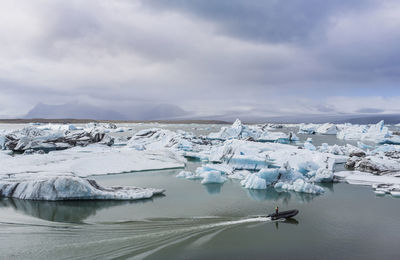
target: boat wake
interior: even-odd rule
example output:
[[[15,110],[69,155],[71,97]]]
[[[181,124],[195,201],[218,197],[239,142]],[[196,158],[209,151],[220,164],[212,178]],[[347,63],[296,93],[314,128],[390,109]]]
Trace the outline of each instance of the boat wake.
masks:
[[[150,256],[167,250],[172,247],[185,248],[197,248],[213,240],[222,232],[234,227],[242,226],[261,225],[264,223],[274,223],[270,218],[263,216],[257,217],[234,218],[220,217],[173,218],[155,218],[136,221],[107,222],[87,224],[71,224],[71,228],[52,226],[32,226],[33,232],[29,232],[25,229],[18,228],[18,224],[6,223],[0,223],[2,231],[15,236],[23,235],[31,242],[21,251],[21,256],[28,256],[32,251],[39,247],[37,243],[43,243],[43,237],[47,237],[47,248],[38,252],[44,258],[51,255],[55,255],[73,257],[79,257],[83,255],[87,258],[118,258],[143,259]],[[53,240],[56,229],[58,234],[57,241]],[[44,233],[48,233],[48,236],[43,236]],[[38,239],[39,233],[42,240]]]

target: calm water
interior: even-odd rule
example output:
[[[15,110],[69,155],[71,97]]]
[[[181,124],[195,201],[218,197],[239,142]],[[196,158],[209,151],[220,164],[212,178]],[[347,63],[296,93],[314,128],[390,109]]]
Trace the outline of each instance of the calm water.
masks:
[[[272,189],[265,191],[252,191],[243,189],[238,181],[228,180],[224,185],[201,185],[199,181],[191,181],[174,177],[180,170],[153,171],[94,177],[101,185],[128,185],[166,189],[165,196],[160,196],[153,199],[133,202],[122,201],[41,202],[10,199],[0,200],[0,259],[7,259],[151,259],[261,259],[279,257],[286,259],[399,259],[400,255],[399,243],[400,239],[400,199],[375,196],[369,187],[355,186],[344,184],[331,184],[325,186],[326,193],[321,196],[293,193],[279,193]],[[296,208],[300,210],[300,214],[290,221],[273,222],[261,216],[272,211],[277,204],[281,210]],[[323,141],[332,144],[340,142],[333,136],[312,136],[316,145]],[[209,127],[186,126],[188,130],[209,132]],[[192,171],[201,164],[191,161],[186,168]],[[300,136],[303,141],[308,136]]]
[[[65,258],[88,259],[102,258],[163,259],[194,259],[215,258],[227,259],[260,258],[283,256],[287,259],[311,258],[384,259],[397,259],[400,255],[398,246],[400,239],[400,200],[389,197],[376,197],[370,188],[343,184],[325,185],[326,193],[320,196],[292,193],[278,193],[274,190],[260,191],[251,191],[243,189],[237,181],[229,181],[222,185],[202,185],[198,182],[175,178],[179,170],[167,170],[96,177],[99,183],[106,185],[133,185],[166,188],[166,195],[137,202],[97,201],[71,202],[41,202],[6,199],[0,201],[0,249],[2,258],[41,259],[61,259]],[[300,210],[300,214],[291,221],[281,222],[272,222],[262,217],[255,217],[273,211],[274,205],[279,205],[282,210],[296,208]],[[194,163],[189,167],[197,167]]]

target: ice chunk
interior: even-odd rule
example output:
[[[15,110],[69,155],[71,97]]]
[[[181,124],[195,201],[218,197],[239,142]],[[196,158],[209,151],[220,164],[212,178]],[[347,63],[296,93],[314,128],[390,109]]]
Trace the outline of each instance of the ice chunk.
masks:
[[[302,179],[297,179],[291,184],[286,183],[282,182],[279,182],[275,184],[274,188],[277,189],[289,191],[293,191],[297,192],[313,194],[320,194],[324,193],[324,189],[321,187],[317,185],[310,183],[306,182]]]
[[[361,125],[355,125],[347,124],[338,132],[337,137],[344,140],[357,140],[373,142],[382,144],[387,143],[397,143],[397,140],[400,144],[400,137],[393,137],[391,133],[389,132],[388,128],[384,126],[384,122],[383,120],[378,123],[374,125],[369,126]]]
[[[265,142],[274,142],[287,143],[290,141],[288,135],[284,133],[280,132],[270,132],[268,127],[264,126],[260,127],[255,125],[243,125],[241,121],[238,119],[229,127],[222,127],[220,131],[216,133],[210,133],[208,136],[209,139],[216,140],[230,140],[232,139],[247,140]],[[295,141],[295,137],[293,137],[293,141]]]
[[[246,176],[244,180],[241,181],[241,185],[248,189],[265,189],[267,188],[267,184],[265,179],[262,178],[256,173],[252,174],[250,174]]]
[[[88,131],[83,130],[69,131],[61,131],[45,130],[30,126],[10,133],[5,136],[5,147],[16,152],[23,152],[30,149],[37,150],[43,150],[47,151],[56,150],[60,150],[76,146],[85,146],[94,143],[102,143],[111,146],[115,142],[113,138],[109,136],[103,131],[101,129],[95,128]]]
[[[378,184],[400,185],[400,178],[391,176],[377,176],[370,173],[365,172],[353,171],[342,171],[338,172],[335,172],[334,175],[338,180],[341,180],[346,182],[350,184],[361,185],[368,185],[370,186]]]
[[[221,174],[225,174],[227,175],[232,174],[233,170],[233,169],[230,165],[224,164],[208,164],[197,168],[196,171],[196,173],[202,174],[211,171],[217,171],[221,173]]]
[[[234,155],[225,162],[235,169],[242,169],[255,170],[267,167],[272,164],[268,157],[264,155],[265,156],[259,155],[243,155],[238,154]]]
[[[390,194],[394,197],[400,197],[400,191],[391,191]]]
[[[150,150],[169,149],[182,151],[187,152],[191,151],[195,151],[205,149],[200,146],[206,146],[211,143],[207,140],[193,136],[193,134],[184,132],[185,131],[174,132],[170,130],[155,128],[138,131],[128,142],[126,146],[134,148],[138,150]]]
[[[328,169],[319,168],[316,172],[316,173],[313,179],[311,179],[315,182],[332,182],[334,177],[334,174],[332,170]]]
[[[5,142],[6,144],[6,137],[1,135],[0,136],[0,150],[2,150],[6,149]]]
[[[208,136],[208,138],[213,139],[228,140],[226,139],[240,139],[242,134],[243,129],[244,127],[242,123],[239,119],[236,119],[236,120],[232,125],[231,127],[222,127],[220,131],[217,133],[210,133]]]
[[[364,157],[360,157],[354,156],[349,158],[345,165],[347,169],[355,170],[363,172],[367,172],[372,173],[376,175],[381,175],[396,172],[400,172],[400,152],[387,152],[385,153],[381,152],[375,155],[371,155]]]
[[[313,124],[300,124],[299,128],[299,132],[297,133],[302,134],[315,134],[319,125]]]
[[[336,125],[329,123],[327,123],[320,126],[316,129],[316,133],[322,134],[325,135],[336,135],[338,131],[338,129]]]
[[[263,142],[273,142],[284,143],[288,143],[289,141],[289,137],[287,134],[280,132],[263,132],[259,137],[255,139],[255,140]],[[295,141],[294,139],[293,141]]]
[[[70,124],[54,124],[48,123],[50,124],[46,124],[37,126],[38,129],[47,130],[56,131],[56,132],[60,131],[77,130],[79,129],[74,125]]]
[[[311,151],[315,151],[316,149],[316,148],[312,143],[312,138],[307,138],[306,142],[304,144],[304,148]]]
[[[121,173],[135,171],[176,168],[184,167],[186,159],[176,154],[166,150],[152,151],[137,151],[129,148],[111,147],[95,144],[84,147],[77,147],[61,151],[54,151],[47,154],[37,154],[27,155],[7,156],[1,159],[2,165],[0,169],[0,177],[12,174],[16,176],[28,174],[34,175],[43,172],[67,172],[84,177],[92,175],[100,175]]]
[[[263,168],[265,169],[261,169],[257,174],[259,177],[265,180],[267,185],[269,185],[277,181],[281,174],[280,173],[279,169],[273,169]]]
[[[93,180],[85,179],[72,176],[58,176],[50,178],[16,181],[0,181],[0,195],[3,197],[9,197],[21,199],[38,200],[48,200],[52,201],[59,200],[124,200],[131,200],[151,198],[153,195],[163,193],[164,191],[160,189],[129,187],[114,187],[106,188],[99,185]]]
[[[242,170],[240,171],[236,171],[232,174],[227,176],[229,177],[228,178],[234,179],[241,180],[245,179],[247,175],[252,174],[248,171],[246,170]]]
[[[181,178],[189,178],[194,176],[194,174],[192,172],[188,171],[182,171],[177,175],[176,176],[176,177]]]
[[[221,175],[221,172],[212,170],[213,171],[209,171],[203,174],[204,179],[200,182],[203,184],[220,183],[224,183],[227,179]]]

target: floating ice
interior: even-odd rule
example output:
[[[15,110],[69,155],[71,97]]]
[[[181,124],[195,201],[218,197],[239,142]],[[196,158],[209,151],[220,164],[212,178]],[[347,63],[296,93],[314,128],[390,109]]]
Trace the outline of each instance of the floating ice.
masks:
[[[265,189],[267,188],[267,184],[265,179],[262,178],[256,173],[252,174],[250,174],[246,176],[244,180],[241,181],[241,185],[246,188],[249,189]]]
[[[71,130],[82,130],[82,128],[79,128],[72,124],[54,124],[48,123],[50,124],[45,124],[37,126],[38,129],[45,130],[49,130],[53,131],[60,132]]]
[[[304,148],[311,151],[315,151],[316,149],[316,148],[312,143],[312,138],[307,138],[306,142],[304,144]]]
[[[355,171],[343,171],[335,173],[335,178],[342,181],[346,182],[350,184],[359,185],[366,185],[371,186],[374,190],[375,194],[380,195],[390,194],[394,197],[399,197],[400,193],[400,178],[391,176],[377,176],[370,173]]]
[[[224,183],[227,179],[221,175],[221,172],[213,170],[211,171],[209,171],[203,174],[203,180],[200,182],[203,184],[220,183]]]
[[[299,128],[299,132],[297,133],[302,134],[315,134],[319,125],[313,124],[300,124]]]
[[[59,151],[54,151],[47,154],[38,154],[9,156],[1,157],[0,180],[3,176],[12,175],[17,176],[26,174],[37,175],[41,173],[56,172],[66,172],[75,174],[75,175],[84,177],[94,175],[100,175],[121,173],[135,171],[175,168],[185,167],[185,159],[176,154],[166,150],[152,151],[137,151],[132,149],[115,147],[111,147],[94,144],[84,147],[75,147],[67,150]]]
[[[37,150],[43,150],[47,151],[56,150],[61,150],[77,146],[85,146],[94,143],[102,143],[111,146],[115,140],[106,134],[102,129],[96,128],[90,129],[90,131],[82,130],[77,130],[73,131],[67,130],[62,130],[63,125],[55,126],[52,125],[52,127],[38,128],[42,126],[35,127],[31,126],[9,133],[5,136],[5,140],[3,146],[8,149],[18,152],[23,152],[30,149]],[[69,128],[73,128],[70,125],[65,125]]]
[[[85,179],[72,176],[59,176],[47,178],[17,181],[0,181],[0,197],[9,197],[21,199],[38,200],[48,200],[52,201],[59,200],[113,200],[131,200],[151,198],[154,195],[163,193],[165,190],[148,188],[126,187],[112,187],[106,188],[99,185],[93,180]]]
[[[238,170],[240,171],[236,171],[232,174],[227,176],[229,177],[228,178],[234,179],[241,180],[245,179],[250,173],[251,175],[251,172],[247,170]]]
[[[229,127],[222,127],[220,131],[216,133],[210,133],[208,136],[209,139],[216,140],[228,140],[232,139],[247,140],[263,142],[271,142],[288,143],[291,141],[296,141],[299,139],[292,133],[289,137],[287,134],[280,132],[272,132],[268,130],[271,129],[263,125],[262,127],[254,125],[243,125],[241,121],[238,119]]]
[[[237,120],[233,123],[231,127],[222,127],[220,131],[217,133],[210,133],[207,138],[214,139],[226,140],[229,139],[241,139],[243,130],[245,128],[239,119],[235,119]],[[247,132],[250,132],[248,131],[244,132],[243,134],[247,136],[244,137],[249,137]]]
[[[306,182],[302,179],[296,179],[292,184],[281,182],[276,183],[274,187],[276,189],[299,192],[304,193],[315,194],[319,194],[324,193],[324,189],[321,187],[317,185],[310,183]]]
[[[319,134],[328,135],[336,135],[338,131],[338,129],[336,125],[330,123],[326,123],[318,127],[315,132]]]
[[[234,169],[230,166],[226,164],[206,164],[208,165],[204,165],[196,169],[196,173],[202,174],[205,173],[212,171],[217,171],[221,173],[221,174],[225,174],[227,175],[232,174],[233,170]]]
[[[358,140],[377,143],[378,144],[400,144],[400,136],[393,136],[392,134],[386,126],[384,126],[384,122],[383,120],[378,123],[370,126],[360,125],[345,124],[341,130],[337,133],[337,138],[345,140]]]
[[[199,137],[194,136],[193,134],[182,131],[175,132],[168,130],[156,128],[142,130],[133,135],[131,139],[128,141],[127,146],[139,150],[151,150],[168,149],[172,149],[178,151],[188,152],[193,151],[197,151],[203,149],[202,146],[206,146],[212,144],[209,141]]]

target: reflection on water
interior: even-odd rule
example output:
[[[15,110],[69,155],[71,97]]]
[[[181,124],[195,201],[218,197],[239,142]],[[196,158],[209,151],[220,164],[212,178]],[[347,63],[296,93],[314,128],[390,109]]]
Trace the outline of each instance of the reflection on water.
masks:
[[[203,185],[208,193],[209,194],[213,195],[215,194],[219,194],[221,191],[221,187],[222,189],[223,184],[220,184],[216,183],[214,184],[205,184]]]
[[[96,214],[99,210],[123,205],[149,203],[153,201],[153,199],[147,199],[132,201],[121,201],[109,200],[103,201],[99,200],[75,201],[44,201],[24,200],[8,198],[8,199],[0,199],[0,207],[10,207],[19,212],[38,218],[49,221],[73,223],[81,223],[87,218]],[[163,196],[158,196],[153,198],[156,199]]]
[[[275,221],[275,227],[278,231],[279,227],[279,224],[282,223],[287,224],[298,225],[299,223],[299,221],[294,218],[290,218],[288,219],[279,221]]]
[[[246,191],[248,196],[253,199],[257,201],[267,201],[265,200],[275,201],[280,204],[288,205],[290,201],[294,199],[303,202],[309,202],[313,200],[314,198],[318,196],[318,195],[303,193],[289,192],[282,190],[278,190],[272,187],[265,190],[255,190],[247,189]]]

